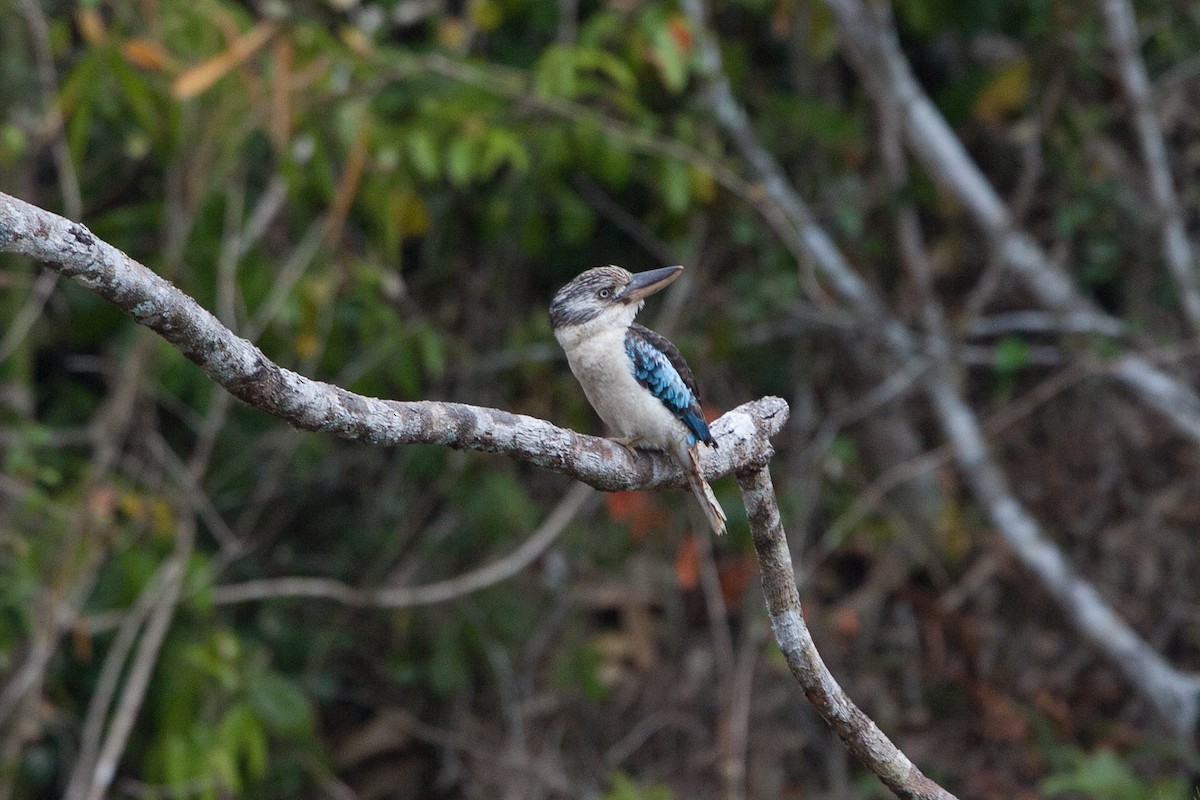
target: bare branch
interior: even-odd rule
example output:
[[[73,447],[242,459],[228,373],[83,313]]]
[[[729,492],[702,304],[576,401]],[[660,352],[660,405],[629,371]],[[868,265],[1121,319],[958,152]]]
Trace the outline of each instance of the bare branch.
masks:
[[[563,499],[538,529],[514,552],[484,566],[446,580],[415,587],[388,587],[377,589],[360,589],[332,579],[317,577],[290,577],[256,580],[218,586],[213,589],[212,602],[219,605],[276,598],[306,598],[330,600],[351,606],[395,609],[444,602],[508,579],[530,564],[548,548],[582,509],[594,492],[585,485],[576,485]]]
[[[793,675],[809,700],[857,758],[879,777],[881,781],[902,798],[949,800],[954,796],[926,777],[848,697],[829,671],[816,648],[806,624],[795,580],[791,556],[769,473],[765,468],[753,472],[739,474],[738,480],[750,522],[754,546],[759,560],[766,603],[774,635]]]
[[[1149,80],[1137,39],[1137,27],[1132,5],[1126,0],[1105,0],[1102,6],[1109,42],[1116,58],[1120,80],[1132,106],[1133,118],[1150,184],[1150,193],[1157,212],[1164,258],[1182,298],[1182,305],[1193,329],[1200,329],[1200,291],[1195,272],[1196,258],[1185,229],[1182,208],[1177,195],[1171,173],[1164,137],[1154,108]]]
[[[843,300],[857,311],[862,319],[871,320],[881,327],[884,339],[893,349],[910,352],[915,350],[912,334],[893,317],[872,289],[850,266],[831,237],[816,221],[804,200],[787,179],[779,163],[760,141],[745,110],[736,99],[724,70],[718,45],[711,35],[702,35],[697,44],[701,64],[706,80],[701,90],[703,98],[751,168],[769,202],[754,204],[774,209],[760,212],[769,220],[782,216],[785,223],[775,226],[784,242],[801,262],[811,259]],[[698,30],[702,31],[706,28],[707,11],[702,0],[683,0],[682,6]]]
[[[926,316],[932,332],[931,369],[917,378],[934,406],[976,497],[1020,559],[1038,577],[1088,639],[1118,665],[1133,685],[1154,704],[1177,732],[1193,729],[1200,711],[1200,677],[1176,670],[1148,646],[1104,601],[1094,588],[1072,570],[1064,556],[1013,496],[1005,478],[988,451],[975,416],[944,371],[952,363],[940,313],[934,306]],[[834,284],[843,300],[881,329],[892,359],[903,369],[918,364],[923,353],[912,333],[895,319],[880,299],[851,269],[830,238],[814,220],[776,160],[760,142],[744,110],[735,99],[721,65],[715,41],[704,31],[705,11],[703,0],[682,0],[685,9],[701,33],[700,46],[710,81],[705,96],[715,115],[764,184],[768,196],[778,202],[804,236],[816,264]],[[1200,442],[1200,398],[1194,405],[1184,402],[1192,393],[1138,355],[1126,355],[1113,370],[1130,385],[1142,388],[1145,400],[1182,426],[1194,421],[1197,426],[1184,428]],[[906,72],[909,93],[896,97],[879,88],[878,103],[887,116],[912,117],[916,81]],[[979,201],[987,214],[1000,213],[1004,216],[1003,234],[1007,231],[1007,212],[997,198],[991,205],[989,184],[967,181],[972,191],[980,190]],[[949,151],[962,154],[957,167],[976,169],[939,114],[937,130],[954,141]],[[908,226],[901,226],[909,261],[914,257],[913,220],[910,214]],[[1074,294],[1074,289],[1062,275],[1049,277],[1047,285]],[[1093,317],[1090,307],[1071,301],[1069,310],[1079,319]],[[889,43],[906,71],[907,67],[893,39],[877,31],[868,35]],[[1011,240],[1036,256],[1036,243],[1026,237]],[[936,111],[926,97],[915,105],[936,116]],[[857,6],[856,0],[828,0],[842,8]],[[918,275],[918,282],[928,283],[927,276]],[[918,273],[928,270],[918,264]]]
[[[908,147],[943,188],[963,203],[992,242],[994,249],[1048,310],[1071,317],[1074,324],[1098,329],[1123,328],[1122,322],[1104,313],[1088,300],[1030,235],[1016,227],[1004,203],[916,79],[900,47],[886,8],[856,0],[825,0],[835,14],[843,47],[870,93],[885,97],[899,109]],[[1128,366],[1112,373],[1151,407],[1163,414],[1182,433],[1200,444],[1200,397],[1184,384],[1134,352],[1123,356]],[[1163,402],[1168,396],[1180,402]]]
[[[188,508],[177,526],[174,549],[163,566],[159,582],[161,586],[156,605],[150,614],[122,690],[116,702],[106,736],[97,756],[89,784],[82,795],[87,800],[103,800],[115,776],[118,762],[123,752],[141,707],[162,646],[173,619],[195,538],[195,519]]]
[[[64,133],[64,118],[58,98],[59,90],[59,80],[54,64],[54,52],[49,24],[41,5],[33,0],[20,0],[19,5],[30,31],[40,89],[47,108],[44,129],[52,139],[51,148],[57,170],[64,211],[71,217],[80,217],[84,211],[79,180]]]
[[[656,453],[632,451],[613,442],[564,430],[540,419],[489,408],[432,401],[401,402],[365,397],[332,385],[306,378],[271,361],[256,346],[232,333],[210,313],[170,283],[95,236],[86,227],[0,193],[0,250],[26,255],[75,280],[132,315],[135,320],[158,333],[238,399],[303,429],[332,433],[343,438],[383,445],[423,443],[505,454],[572,477],[601,490],[610,491],[685,485],[680,470],[671,459]],[[788,415],[785,401],[768,397],[740,406],[716,421],[712,430],[721,447],[705,451],[702,465],[709,480],[766,463],[773,453],[768,437],[779,431]]]
[[[1072,623],[1120,669],[1130,683],[1149,699],[1180,737],[1192,735],[1200,712],[1200,675],[1178,671],[1159,655],[1128,624],[1117,615],[1091,584],[1079,576],[1052,542],[1045,537],[1036,521],[1016,498],[1002,472],[989,455],[974,414],[946,379],[930,381],[931,396],[955,449],[956,456],[973,489],[974,495],[1027,569],[1034,573],[1071,619]]]
[[[163,580],[167,571],[164,564],[154,574],[132,607],[123,614],[117,633],[107,653],[90,700],[80,736],[78,752],[63,794],[64,800],[82,800],[87,789],[101,743],[105,724],[113,698],[116,696],[123,670],[147,617],[159,602],[164,589]]]

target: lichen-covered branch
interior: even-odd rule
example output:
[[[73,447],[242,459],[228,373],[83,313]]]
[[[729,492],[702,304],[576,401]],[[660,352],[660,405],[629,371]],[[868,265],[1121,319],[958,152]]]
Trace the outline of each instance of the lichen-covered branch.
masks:
[[[817,649],[806,624],[794,575],[791,556],[769,473],[766,467],[737,476],[750,523],[754,546],[759,560],[763,589],[773,632],[790,670],[809,700],[857,758],[899,797],[917,800],[953,800],[953,795],[925,776],[850,699],[827,668]]]
[[[504,454],[564,474],[605,491],[685,485],[680,470],[670,459],[653,452],[635,452],[608,440],[582,435],[533,417],[458,403],[426,401],[402,402],[360,396],[339,387],[305,377],[271,362],[256,345],[234,334],[206,309],[165,279],[93,235],[86,227],[0,192],[0,251],[25,255],[82,284],[133,316],[136,321],[158,333],[239,400],[302,428],[380,445],[429,444]],[[787,417],[787,404],[781,398],[767,397],[737,407],[713,423],[712,431],[721,446],[704,451],[702,465],[709,480],[768,462],[773,452],[768,439],[780,430]]]

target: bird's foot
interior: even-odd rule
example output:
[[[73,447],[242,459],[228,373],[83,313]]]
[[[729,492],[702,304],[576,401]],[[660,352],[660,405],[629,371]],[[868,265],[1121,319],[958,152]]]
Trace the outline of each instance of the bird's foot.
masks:
[[[632,452],[635,451],[636,445],[640,442],[642,442],[644,437],[640,436],[627,436],[625,437],[610,437],[610,440],[624,447]]]

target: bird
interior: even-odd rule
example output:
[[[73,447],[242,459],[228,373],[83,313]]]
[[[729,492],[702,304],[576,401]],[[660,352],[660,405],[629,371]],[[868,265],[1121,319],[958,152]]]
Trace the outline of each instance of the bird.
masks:
[[[677,348],[665,337],[633,321],[649,296],[663,289],[679,277],[684,268],[677,265],[635,273],[614,265],[594,267],[576,276],[556,293],[549,307],[551,327],[568,360],[568,364],[594,410],[616,436],[614,440],[628,447],[663,450],[678,462],[712,530],[718,535],[726,530],[726,516],[701,471],[699,463],[699,443],[714,448],[718,446],[704,418],[695,377]]]

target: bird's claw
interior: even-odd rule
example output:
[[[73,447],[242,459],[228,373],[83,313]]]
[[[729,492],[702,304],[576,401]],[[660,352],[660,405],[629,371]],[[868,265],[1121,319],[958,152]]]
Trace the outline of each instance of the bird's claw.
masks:
[[[626,437],[611,437],[610,441],[620,445],[629,450],[632,454],[636,454],[635,449],[635,445],[644,439],[640,436],[628,436]]]

